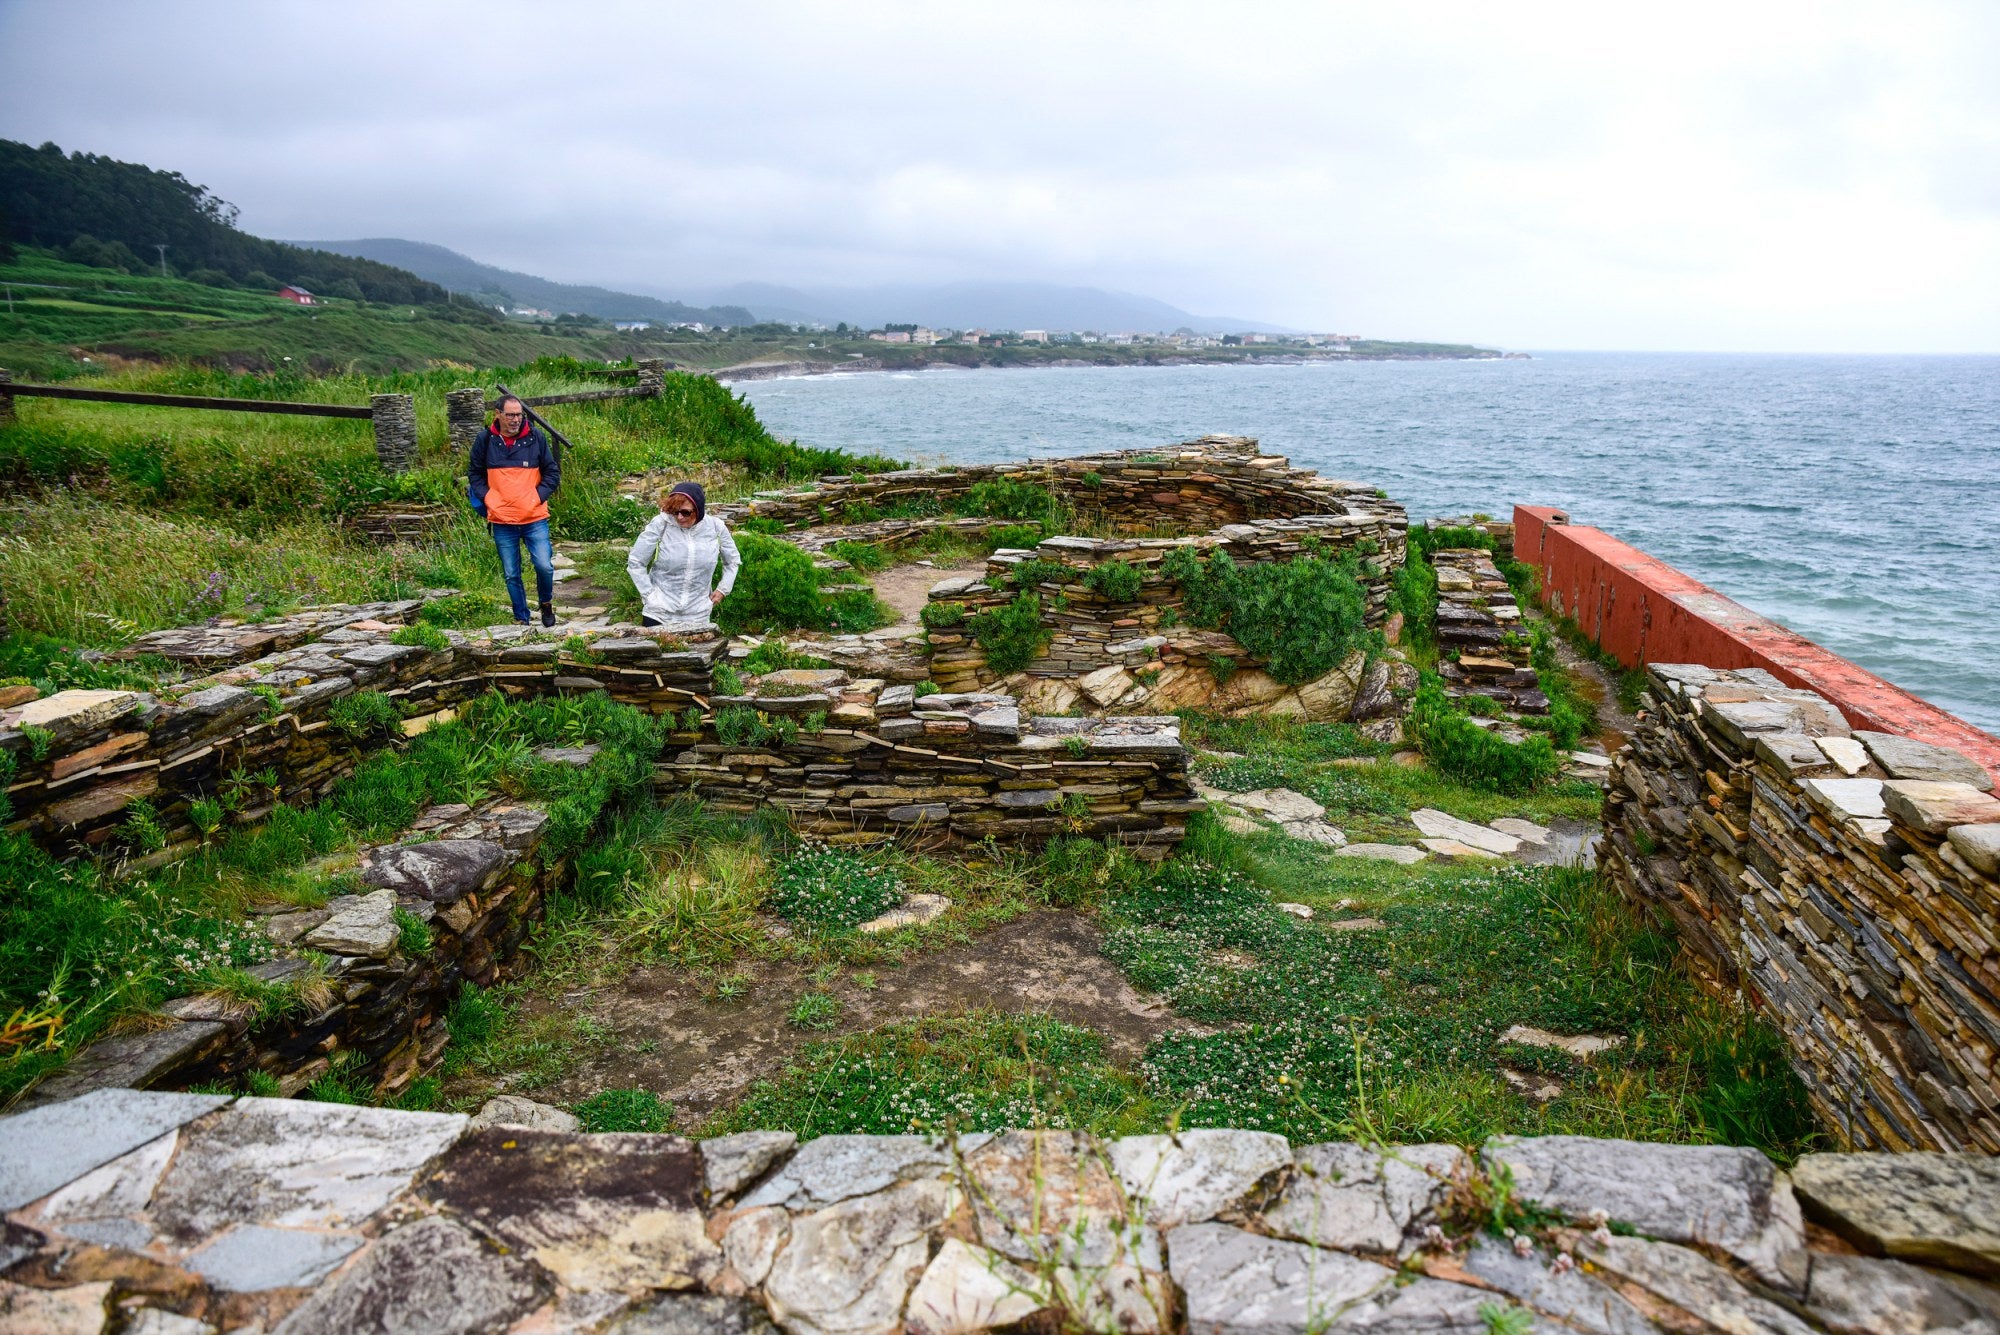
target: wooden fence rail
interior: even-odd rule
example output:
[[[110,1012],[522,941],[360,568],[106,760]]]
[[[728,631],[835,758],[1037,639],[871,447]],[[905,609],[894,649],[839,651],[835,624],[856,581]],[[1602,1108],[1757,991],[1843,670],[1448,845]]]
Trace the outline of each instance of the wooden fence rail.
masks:
[[[368,405],[321,404],[137,392],[14,382],[9,372],[0,369],[0,426],[14,421],[16,398],[35,397],[76,401],[200,410],[282,414],[371,421],[379,463],[384,472],[400,474],[414,465],[417,455],[416,416],[412,394],[373,394]]]
[[[165,407],[254,412],[355,419],[369,419],[374,412],[370,405],[344,405],[238,399],[107,390],[56,385],[0,383],[0,397],[37,397],[91,402],[118,403]]]

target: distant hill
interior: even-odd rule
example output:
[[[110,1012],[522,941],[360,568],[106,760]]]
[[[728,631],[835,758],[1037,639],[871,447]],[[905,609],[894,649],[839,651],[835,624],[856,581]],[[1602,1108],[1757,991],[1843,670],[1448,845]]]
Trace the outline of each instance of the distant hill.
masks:
[[[1026,282],[962,282],[942,285],[890,284],[866,286],[803,288],[751,283],[685,294],[699,300],[746,306],[763,320],[834,325],[843,322],[871,329],[887,323],[914,323],[951,328],[1094,330],[1105,332],[1171,332],[1183,328],[1201,332],[1299,332],[1281,326],[1233,317],[1200,316],[1142,295],[1090,287]]]
[[[395,238],[372,238],[341,241],[300,241],[298,245],[398,266],[454,292],[508,305],[587,315],[613,320],[648,320],[662,323],[693,322],[732,327],[754,324],[757,317],[741,305],[692,306],[681,301],[617,291],[594,286],[565,284],[484,264],[443,246]]]
[[[170,270],[200,282],[269,288],[292,283],[320,294],[398,304],[444,305],[450,298],[443,288],[388,264],[308,249],[252,236],[237,229],[235,207],[176,173],[79,152],[66,155],[53,142],[37,146],[0,139],[0,250],[8,241],[58,249],[78,263],[133,272],[157,271],[157,244],[165,243]]]

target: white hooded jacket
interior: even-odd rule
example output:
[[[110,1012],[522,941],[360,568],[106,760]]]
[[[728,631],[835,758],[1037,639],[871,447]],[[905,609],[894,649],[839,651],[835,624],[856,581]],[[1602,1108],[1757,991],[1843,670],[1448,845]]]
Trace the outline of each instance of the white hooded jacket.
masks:
[[[712,514],[685,528],[663,512],[647,523],[628,555],[627,570],[642,599],[645,615],[657,621],[712,620],[712,607],[708,598],[712,587],[726,595],[732,588],[742,559],[726,525]],[[713,583],[719,559],[722,569],[719,586]]]

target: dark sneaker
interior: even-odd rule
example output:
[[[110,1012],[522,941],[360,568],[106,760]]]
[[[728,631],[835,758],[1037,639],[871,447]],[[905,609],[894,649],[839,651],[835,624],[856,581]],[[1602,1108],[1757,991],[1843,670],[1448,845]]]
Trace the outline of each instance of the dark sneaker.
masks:
[[[542,603],[540,606],[541,622],[544,627],[552,627],[556,625],[557,619],[551,603]]]

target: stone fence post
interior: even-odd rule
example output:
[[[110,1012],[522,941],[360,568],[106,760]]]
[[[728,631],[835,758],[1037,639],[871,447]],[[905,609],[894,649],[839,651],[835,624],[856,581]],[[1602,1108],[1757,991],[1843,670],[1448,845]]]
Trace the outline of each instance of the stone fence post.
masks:
[[[449,439],[454,450],[461,455],[468,455],[479,431],[485,422],[485,390],[474,387],[448,391],[446,398]]]
[[[379,464],[384,473],[398,474],[409,470],[415,464],[418,448],[414,397],[410,394],[379,394],[371,396],[371,412]]]
[[[11,372],[0,368],[0,425],[11,424],[15,419],[15,403],[14,396],[8,388],[14,381]]]
[[[664,358],[638,359],[635,363],[638,369],[637,386],[644,396],[661,397],[664,387],[664,377],[667,364]]]

